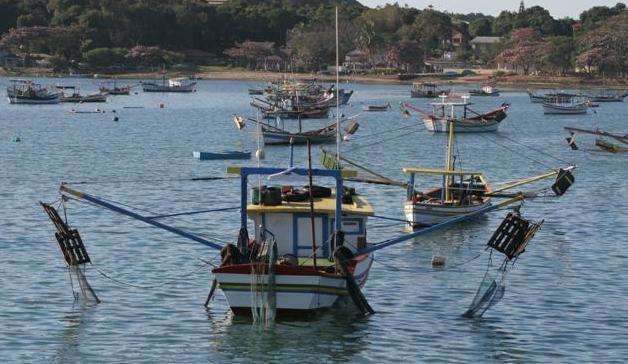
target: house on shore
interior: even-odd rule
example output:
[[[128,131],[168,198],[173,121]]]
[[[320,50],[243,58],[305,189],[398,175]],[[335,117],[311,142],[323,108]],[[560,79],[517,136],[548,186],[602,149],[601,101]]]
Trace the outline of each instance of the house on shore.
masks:
[[[342,66],[346,70],[352,72],[360,72],[365,70],[369,68],[369,55],[365,52],[359,49],[355,49],[345,54],[345,59]]]
[[[502,37],[484,36],[478,36],[473,38],[469,43],[473,51],[474,57],[476,60],[479,59],[482,54],[490,52],[497,48],[502,41]]]
[[[6,48],[0,47],[0,67],[19,67],[24,66],[24,61],[23,57],[16,55]]]

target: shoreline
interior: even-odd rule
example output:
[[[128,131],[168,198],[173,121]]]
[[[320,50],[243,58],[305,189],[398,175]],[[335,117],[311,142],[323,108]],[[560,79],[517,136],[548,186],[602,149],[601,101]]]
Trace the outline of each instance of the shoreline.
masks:
[[[617,79],[605,80],[596,78],[588,79],[572,76],[534,76],[512,75],[493,77],[489,74],[482,74],[449,78],[428,75],[410,80],[399,80],[396,75],[370,75],[341,75],[340,82],[345,83],[349,82],[367,84],[398,85],[410,85],[414,83],[427,82],[442,85],[449,85],[476,86],[486,81],[490,76],[492,83],[503,90],[516,90],[552,88],[594,89],[628,89],[628,80]],[[188,77],[192,75],[201,80],[234,80],[260,82],[274,81],[281,78],[302,79],[313,79],[325,82],[335,82],[335,75],[325,75],[309,73],[287,73],[211,67],[205,69],[185,71],[174,71],[166,73],[166,77]],[[121,80],[130,79],[160,79],[162,76],[161,72],[127,72],[114,74],[102,73],[92,73],[93,77],[75,77],[79,78],[102,79],[117,79]],[[0,67],[0,76],[25,78],[42,77],[59,78],[66,77],[73,78],[65,74],[58,74],[46,69],[23,69],[24,72],[10,72]]]

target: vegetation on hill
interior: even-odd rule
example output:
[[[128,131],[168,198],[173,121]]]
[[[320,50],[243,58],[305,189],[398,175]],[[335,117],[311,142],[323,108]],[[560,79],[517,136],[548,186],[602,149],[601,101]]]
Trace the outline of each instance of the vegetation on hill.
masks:
[[[365,53],[369,64],[381,67],[411,70],[421,69],[425,58],[447,59],[486,65],[507,62],[529,73],[533,70],[561,74],[573,71],[576,67],[589,73],[625,75],[627,71],[628,17],[625,4],[619,3],[613,7],[597,6],[583,12],[578,19],[554,19],[546,9],[538,6],[511,11],[502,11],[497,17],[476,13],[466,14],[444,13],[429,8],[419,9],[394,4],[370,9],[353,0],[231,0],[217,7],[201,0],[0,0],[0,46],[26,58],[38,54],[51,55],[47,60],[59,69],[84,67],[110,69],[172,66],[176,64],[203,64],[227,61],[254,68],[288,68],[298,70],[319,70],[335,61],[335,45],[333,25],[335,4],[340,6],[340,43],[342,55],[356,48]],[[504,37],[500,45],[482,54],[472,51],[469,40],[477,36]],[[456,43],[455,37],[461,37],[463,43]]]

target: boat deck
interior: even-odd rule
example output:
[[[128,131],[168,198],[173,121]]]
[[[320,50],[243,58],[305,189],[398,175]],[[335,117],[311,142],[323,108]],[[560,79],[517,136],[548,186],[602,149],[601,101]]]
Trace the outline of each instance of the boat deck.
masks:
[[[310,213],[310,202],[307,200],[298,202],[290,202],[282,201],[281,205],[272,206],[252,204],[247,206],[248,213]],[[357,215],[363,215],[372,216],[374,213],[374,209],[363,197],[354,195],[352,198],[353,202],[350,204],[342,204],[342,212],[346,214]],[[335,213],[336,199],[335,193],[326,198],[314,198],[314,213],[320,213],[329,214],[333,215]]]

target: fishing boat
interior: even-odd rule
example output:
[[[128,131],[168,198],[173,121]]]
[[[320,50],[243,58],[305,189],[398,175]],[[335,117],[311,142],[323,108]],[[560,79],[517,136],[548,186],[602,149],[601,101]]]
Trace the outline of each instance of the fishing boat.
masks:
[[[625,97],[628,96],[628,94],[624,93],[614,92],[605,91],[600,93],[594,94],[587,94],[589,101],[594,102],[623,102]]]
[[[193,157],[200,160],[218,160],[247,159],[251,159],[251,151],[219,151],[215,152],[193,151]]]
[[[436,84],[428,83],[413,83],[411,91],[411,98],[435,98],[439,97],[444,94],[447,94],[451,91],[448,89],[440,89]]]
[[[298,131],[291,131],[287,130],[284,122],[281,118],[276,120],[276,126],[269,123],[249,118],[248,121],[255,124],[260,128],[258,130],[265,145],[294,144],[306,144],[308,141],[313,144],[319,144],[332,143],[337,142],[338,124],[334,123],[317,129],[303,131],[303,126],[299,120]],[[354,116],[340,122],[347,122],[348,124],[344,129],[347,134],[354,134],[360,126]],[[246,127],[246,122],[242,116],[234,115],[233,117],[234,123],[237,129],[241,130]]]
[[[166,80],[164,76],[161,84],[154,82],[142,82],[142,88],[144,92],[162,92],[185,93],[190,93],[195,91],[196,82],[192,82],[188,79],[184,78],[177,78]]]
[[[388,104],[384,105],[363,105],[362,108],[363,111],[373,112],[373,111],[377,112],[378,111],[386,111],[391,108],[391,106],[389,102]]]
[[[361,287],[366,283],[373,260],[372,254],[356,255],[357,251],[367,247],[367,218],[375,213],[363,196],[339,191],[353,191],[343,189],[343,177],[351,175],[347,171],[292,168],[285,170],[277,168],[229,168],[228,172],[240,175],[243,194],[241,202],[241,229],[237,247],[230,248],[233,259],[223,261],[220,267],[212,271],[233,312],[237,314],[250,315],[258,294],[271,291],[274,296],[274,305],[278,315],[309,312],[332,307],[352,295],[351,284],[338,265],[338,253],[343,252],[348,260],[347,270],[357,286]],[[302,188],[286,185],[274,187],[264,186],[253,191],[252,202],[248,202],[246,194],[248,177],[257,175],[331,177],[335,179],[335,189],[317,186]],[[247,231],[247,218],[253,221],[255,228],[254,236],[249,239]],[[240,258],[248,254],[252,257],[262,255],[269,251],[276,259]],[[336,252],[335,263],[329,260]],[[341,234],[345,240],[338,245]]]
[[[491,197],[487,194],[492,191],[492,187],[486,180],[482,173],[478,172],[455,170],[454,161],[455,123],[455,119],[449,119],[445,122],[450,123],[446,158],[444,170],[438,169],[406,167],[402,171],[410,176],[408,183],[406,200],[404,204],[404,213],[409,226],[413,228],[433,225],[441,223],[456,216],[460,216],[472,213],[490,205]],[[442,176],[442,186],[423,192],[416,190],[415,185],[415,174]]]
[[[61,102],[61,93],[59,92],[52,91],[45,87],[30,80],[11,80],[11,85],[7,89],[7,98],[11,104],[57,104]]]
[[[77,90],[71,94],[67,96],[62,93],[61,100],[62,102],[71,103],[102,103],[107,101],[108,94],[102,94],[102,93],[86,95],[81,95]]]
[[[588,101],[579,101],[575,97],[567,100],[561,99],[557,100],[547,99],[543,102],[543,106],[544,114],[558,114],[567,115],[582,114],[586,114],[589,106]]]
[[[556,184],[559,180],[568,179],[567,187],[555,193],[560,196],[573,181],[569,172],[576,167],[570,166],[563,169],[559,169],[537,176],[524,179],[496,188],[489,184],[483,173],[476,171],[466,171],[455,168],[456,157],[454,153],[455,136],[456,130],[454,126],[455,120],[449,118],[447,149],[444,169],[438,169],[419,167],[403,167],[403,172],[409,175],[404,206],[404,213],[408,227],[417,228],[441,224],[453,218],[478,214],[482,211],[486,211],[492,204],[492,198],[507,198],[497,204],[502,207],[519,202],[528,197],[521,192],[515,193],[503,193],[505,191],[552,176],[558,176]],[[415,178],[416,174],[423,175],[438,176],[442,181],[441,185],[423,192],[418,190],[415,185]]]
[[[116,96],[119,95],[130,95],[130,92],[131,86],[128,85],[124,86],[118,86],[115,80],[114,81],[104,84],[99,87],[99,91],[103,94],[107,94]]]
[[[473,89],[468,92],[472,96],[498,96],[500,95],[499,91],[492,86],[490,85],[484,85],[479,89]]]
[[[330,105],[329,101],[332,96],[329,96],[316,102],[306,102],[298,98],[286,98],[279,101],[271,102],[257,98],[252,101],[250,105],[259,110],[263,118],[270,119],[326,119],[329,115]]]
[[[492,132],[497,131],[500,124],[507,116],[506,112],[510,105],[505,103],[494,109],[484,113],[480,113],[471,109],[468,100],[468,96],[462,96],[463,102],[455,102],[445,101],[446,96],[441,94],[441,102],[431,103],[433,108],[432,112],[426,112],[413,105],[406,103],[401,104],[404,109],[410,109],[419,112],[422,116],[423,123],[427,130],[431,132],[449,132],[449,127],[452,126],[456,129],[455,132],[460,133],[483,132]],[[457,116],[454,109],[460,107],[463,109],[462,117]]]

